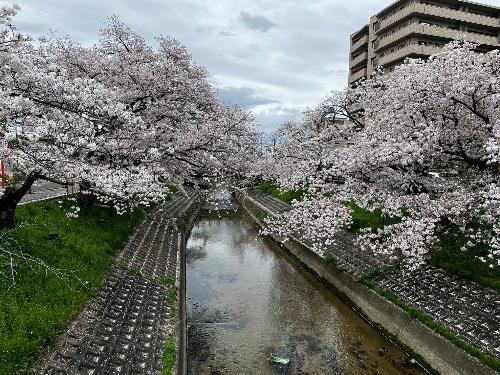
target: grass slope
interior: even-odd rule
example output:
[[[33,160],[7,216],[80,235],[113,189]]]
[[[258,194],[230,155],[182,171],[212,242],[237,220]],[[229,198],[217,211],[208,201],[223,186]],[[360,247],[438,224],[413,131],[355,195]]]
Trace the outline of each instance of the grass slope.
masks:
[[[382,210],[378,209],[371,211],[365,209],[360,207],[353,202],[349,202],[348,205],[352,210],[351,215],[353,222],[347,229],[350,233],[358,234],[360,230],[365,228],[380,229],[384,228],[386,225],[395,224],[400,222],[400,218],[383,215]]]
[[[277,186],[269,182],[263,182],[259,185],[259,189],[268,194],[289,204],[294,200],[301,201],[305,192],[301,190],[295,191],[284,191],[280,190]]]
[[[485,245],[479,245],[465,250],[461,250],[467,240],[463,232],[456,228],[451,228],[441,235],[439,241],[439,246],[431,252],[429,262],[434,265],[460,277],[471,280],[500,292],[500,266],[490,268],[488,263],[482,262],[478,257],[487,257],[489,250]]]
[[[38,202],[19,207],[16,217],[20,225],[9,234],[23,252],[41,259],[52,267],[76,271],[77,276],[88,283],[86,288],[75,280],[61,279],[39,267],[32,269],[19,261],[15,287],[5,276],[0,275],[0,374],[25,374],[45,346],[53,343],[66,324],[78,314],[89,300],[95,295],[117,252],[124,247],[130,234],[143,218],[143,214],[138,212],[120,216],[111,214],[109,209],[102,207],[82,208],[77,219],[67,219],[66,210],[59,208],[57,201]],[[54,240],[48,240],[48,232],[57,232],[59,236]],[[5,267],[6,259],[0,256],[0,267]],[[2,243],[3,247],[8,248],[8,244]]]

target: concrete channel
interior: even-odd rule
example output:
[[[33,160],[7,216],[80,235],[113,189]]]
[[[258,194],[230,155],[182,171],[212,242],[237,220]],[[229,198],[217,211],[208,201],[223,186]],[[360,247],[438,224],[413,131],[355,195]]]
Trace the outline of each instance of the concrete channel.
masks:
[[[327,287],[315,271],[292,252],[273,241],[259,235],[256,217],[249,208],[249,204],[239,197],[241,206],[236,202],[231,203],[236,212],[229,214],[221,204],[209,214],[204,210],[198,218],[185,248],[186,270],[186,305],[187,317],[187,359],[182,352],[179,356],[186,362],[179,364],[178,374],[377,374],[397,374],[414,375],[427,373],[414,358],[398,347],[369,323]]]

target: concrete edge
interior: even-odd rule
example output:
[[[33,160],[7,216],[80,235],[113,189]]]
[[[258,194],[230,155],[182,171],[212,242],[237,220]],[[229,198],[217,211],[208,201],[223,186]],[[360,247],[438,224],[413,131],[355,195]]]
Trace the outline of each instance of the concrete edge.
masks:
[[[177,342],[176,364],[173,373],[179,375],[183,375],[187,373],[187,331],[186,292],[186,264],[185,260],[186,242],[186,236],[183,230],[181,237],[181,242],[179,250],[180,252],[180,269],[178,297],[177,316],[176,328]]]
[[[179,280],[178,301],[177,308],[176,327],[177,345],[176,362],[172,373],[178,375],[187,375],[187,349],[188,345],[187,324],[186,286],[186,246],[194,221],[198,214],[200,207],[200,203],[197,199],[191,206],[184,211],[182,217],[179,218],[180,224],[181,242],[179,248],[180,255],[179,259],[180,265]]]
[[[438,334],[421,322],[411,317],[402,309],[333,265],[329,263],[304,245],[293,239],[286,241],[276,235],[271,238],[320,280],[331,290],[343,299],[360,315],[404,350],[411,354],[429,371],[436,374],[449,374],[468,375],[472,374],[493,375],[498,373],[458,347],[446,338]],[[272,214],[269,210],[241,191],[235,194],[242,206],[259,226],[264,225],[257,215],[261,213]]]
[[[34,199],[29,201],[20,202],[19,201],[18,206],[26,205],[27,204],[41,202],[54,199],[71,196],[71,195],[75,195],[73,194],[58,194],[60,195],[49,196],[51,197],[46,197],[38,199]]]

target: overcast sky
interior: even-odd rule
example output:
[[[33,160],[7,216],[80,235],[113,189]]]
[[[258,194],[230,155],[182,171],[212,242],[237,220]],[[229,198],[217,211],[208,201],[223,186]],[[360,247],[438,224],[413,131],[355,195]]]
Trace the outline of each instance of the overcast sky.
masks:
[[[23,10],[16,20],[20,30],[38,36],[53,30],[87,44],[92,44],[99,39],[99,30],[108,16],[117,15],[126,23],[150,40],[157,35],[171,35],[183,42],[190,50],[196,63],[207,67],[222,99],[228,104],[238,104],[244,109],[253,111],[257,119],[267,131],[274,129],[281,121],[299,118],[303,108],[311,106],[331,90],[344,87],[347,82],[349,35],[368,22],[370,16],[390,4],[391,0],[116,0],[16,0]],[[482,2],[497,5],[500,0],[483,0]]]

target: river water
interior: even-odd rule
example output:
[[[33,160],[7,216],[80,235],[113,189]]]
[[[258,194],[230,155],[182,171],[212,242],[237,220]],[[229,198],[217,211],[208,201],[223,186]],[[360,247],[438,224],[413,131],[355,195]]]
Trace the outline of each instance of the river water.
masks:
[[[231,215],[203,217],[195,224],[187,245],[188,364],[189,374],[246,375],[267,374],[426,374],[417,364],[361,318],[348,306],[270,240],[260,236],[257,227],[245,213]],[[289,364],[276,364],[269,360],[281,358]]]

